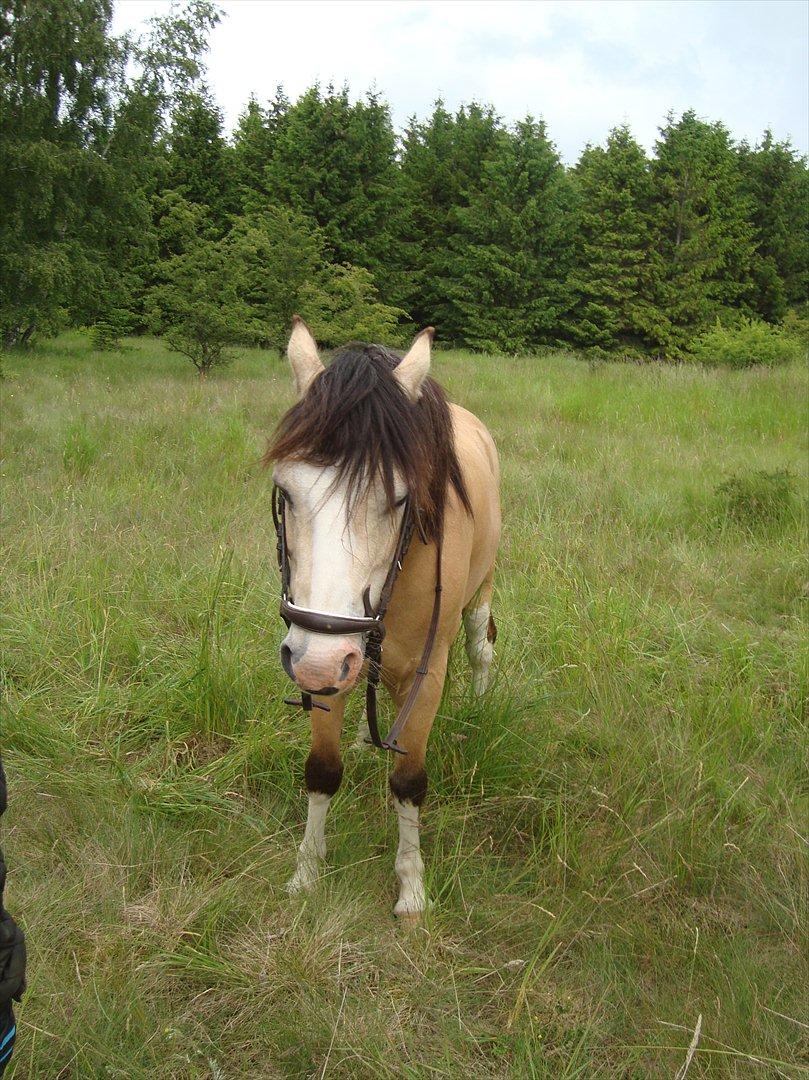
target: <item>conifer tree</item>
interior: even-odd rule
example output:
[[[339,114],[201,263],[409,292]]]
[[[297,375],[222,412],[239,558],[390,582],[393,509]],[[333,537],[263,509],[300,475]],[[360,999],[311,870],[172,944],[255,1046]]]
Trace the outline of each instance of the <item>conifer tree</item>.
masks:
[[[754,307],[767,320],[776,321],[783,317],[788,309],[806,300],[809,295],[809,174],[806,159],[799,156],[789,143],[775,140],[771,131],[767,130],[760,144],[752,149],[744,142],[739,152],[744,191],[750,197],[751,219],[757,243],[752,269],[754,284]]]
[[[288,109],[277,132],[273,153],[266,170],[265,181],[272,198],[306,216],[324,233],[330,258],[337,263],[350,263],[367,267],[381,286],[386,279],[393,238],[391,223],[395,213],[397,181],[395,159],[396,142],[388,107],[373,93],[363,101],[351,104],[346,87],[338,92],[329,86],[323,94],[315,85]]]
[[[301,290],[301,311],[317,339],[329,347],[339,346],[349,340],[360,340],[394,345],[402,337],[399,327],[407,312],[382,302],[369,271],[361,267],[332,264]]]
[[[261,345],[281,348],[286,340],[293,315],[301,312],[305,304],[303,290],[320,278],[326,267],[325,238],[303,215],[286,207],[267,206],[264,210],[244,215],[237,219],[228,237],[229,248],[235,260],[241,267],[241,298],[249,308],[252,337]]]
[[[244,205],[245,198],[254,192],[260,193],[266,197],[267,193],[264,178],[264,172],[271,156],[272,139],[266,110],[261,105],[252,93],[247,104],[238,119],[232,138],[232,180],[238,190],[241,204]]]
[[[268,181],[267,174],[273,155],[277,134],[289,108],[289,102],[279,86],[275,99],[266,107],[261,106],[255,97],[251,96],[245,109],[240,116],[233,134],[232,144],[233,180],[241,207],[246,211],[260,211],[278,200]]]
[[[578,187],[579,211],[576,266],[571,279],[576,298],[570,322],[571,337],[577,344],[612,349],[623,347],[654,348],[668,336],[665,317],[655,302],[660,289],[661,260],[656,248],[653,181],[647,156],[625,125],[611,131],[605,147],[586,147],[573,173]]]
[[[475,348],[515,351],[560,338],[570,304],[569,274],[573,252],[573,227],[575,216],[571,184],[543,124],[529,117],[516,125],[513,131],[499,131],[494,149],[483,165],[480,185],[468,194],[468,204],[456,208],[457,233],[449,240],[456,270],[449,291],[460,318],[462,339]]]
[[[503,126],[494,110],[474,103],[460,109],[454,116],[447,111],[442,101],[438,100],[429,119],[424,122],[411,121],[404,137],[400,187],[403,209],[398,220],[403,250],[405,286],[397,298],[417,325],[436,324],[444,341],[463,341],[465,314],[457,308],[457,253],[454,241],[459,232],[458,209],[467,205],[482,184],[485,162],[496,152],[502,138]]]
[[[204,88],[183,93],[174,115],[170,135],[170,149],[167,161],[166,184],[188,201],[207,208],[212,228],[220,237],[227,229],[231,215],[237,208],[232,173],[231,153],[223,134],[223,121],[221,111],[214,103],[208,90]]]
[[[755,243],[750,218],[750,203],[744,192],[738,158],[726,128],[720,123],[710,124],[697,118],[693,111],[686,111],[678,121],[670,114],[657,142],[652,171],[655,182],[655,212],[662,272],[657,302],[671,324],[665,344],[673,350],[687,348],[695,333],[729,308],[748,310],[752,294],[751,267]]]

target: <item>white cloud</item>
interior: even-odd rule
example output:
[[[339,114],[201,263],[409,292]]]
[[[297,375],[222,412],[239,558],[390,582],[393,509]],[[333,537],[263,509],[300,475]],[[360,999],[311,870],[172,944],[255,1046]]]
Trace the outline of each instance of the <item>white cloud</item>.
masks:
[[[508,121],[530,113],[544,116],[565,160],[574,160],[587,141],[601,142],[612,125],[628,120],[638,138],[650,147],[667,111],[694,107],[700,115],[723,120],[737,137],[756,140],[768,124],[780,138],[789,135],[802,151],[808,150],[806,33],[809,26],[809,8],[800,0],[492,0],[469,2],[415,0],[224,0],[225,18],[214,32],[208,60],[211,86],[231,127],[251,92],[266,100],[280,82],[292,99],[314,82],[348,84],[356,96],[375,86],[391,105],[395,123],[401,128],[411,114],[424,116],[439,93],[451,109],[471,99],[492,103]],[[115,30],[137,27],[149,14],[169,8],[162,0],[121,0],[115,10]]]

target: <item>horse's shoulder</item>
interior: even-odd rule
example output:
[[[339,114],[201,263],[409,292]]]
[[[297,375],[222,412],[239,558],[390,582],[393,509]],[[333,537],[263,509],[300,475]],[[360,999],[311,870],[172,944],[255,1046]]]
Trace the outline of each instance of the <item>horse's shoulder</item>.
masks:
[[[462,406],[451,402],[450,407],[455,435],[456,447],[462,467],[466,458],[482,456],[496,477],[499,473],[498,455],[494,441],[486,425],[474,414]]]

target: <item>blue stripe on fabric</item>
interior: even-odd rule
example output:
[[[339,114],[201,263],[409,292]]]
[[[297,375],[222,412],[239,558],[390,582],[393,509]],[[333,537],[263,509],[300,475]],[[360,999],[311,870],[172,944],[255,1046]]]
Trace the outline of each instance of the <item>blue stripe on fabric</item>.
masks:
[[[4,1064],[11,1056],[13,1049],[13,1044],[0,1058],[0,1065]]]
[[[16,1023],[6,1035],[0,1043],[0,1050],[13,1038],[16,1032]]]

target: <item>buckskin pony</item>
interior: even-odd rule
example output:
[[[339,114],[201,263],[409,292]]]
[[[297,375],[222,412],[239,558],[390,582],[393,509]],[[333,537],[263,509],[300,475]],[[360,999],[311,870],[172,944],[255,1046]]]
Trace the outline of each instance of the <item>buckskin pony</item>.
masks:
[[[327,368],[321,363],[314,337],[298,316],[287,347],[299,400],[282,418],[264,459],[273,466],[274,504],[282,580],[281,612],[289,629],[280,649],[283,668],[301,690],[300,704],[310,712],[312,737],[305,773],[309,801],[307,821],[289,891],[313,886],[325,853],[325,823],[328,807],[343,777],[340,742],[346,696],[365,671],[368,677],[367,706],[356,745],[372,743],[395,752],[390,786],[398,818],[399,841],[395,864],[400,886],[395,915],[417,920],[426,904],[419,836],[419,809],[427,792],[426,747],[444,685],[449,650],[463,620],[475,694],[485,692],[496,633],[491,611],[492,580],[500,532],[499,465],[494,441],[478,417],[451,402],[429,374],[433,328],[421,331],[404,357],[376,344],[352,343],[337,351]],[[390,736],[382,741],[377,729],[375,687],[381,678],[399,715]]]

